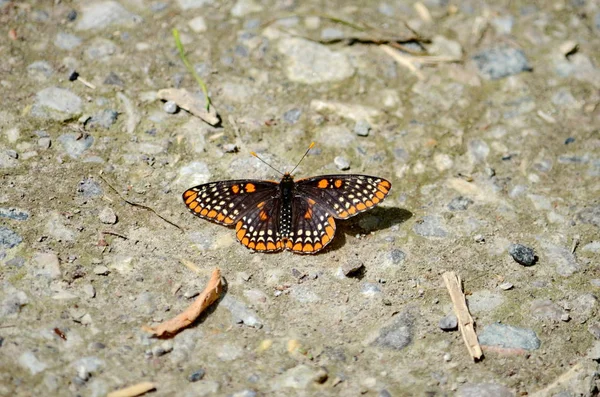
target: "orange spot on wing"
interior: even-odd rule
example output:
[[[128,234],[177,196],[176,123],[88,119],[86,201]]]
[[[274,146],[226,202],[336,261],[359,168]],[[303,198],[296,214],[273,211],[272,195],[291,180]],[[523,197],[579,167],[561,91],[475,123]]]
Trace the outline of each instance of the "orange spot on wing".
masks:
[[[327,235],[324,235],[321,240],[322,244],[325,245],[332,239]]]
[[[256,250],[260,250],[262,251],[267,249],[266,245],[264,243],[260,242],[256,245]]]
[[[236,184],[237,185],[233,185],[231,188],[234,194],[240,193],[239,192],[240,190],[240,186]]]
[[[227,217],[226,219],[225,217],[224,223],[229,225],[233,223],[234,221],[231,217]]]
[[[295,251],[301,251],[302,249],[302,244],[300,243],[296,243],[293,247],[292,249]],[[291,241],[290,244],[291,246]]]
[[[256,189],[255,185],[251,183],[247,183],[245,186],[245,188],[246,192],[251,193],[255,192],[256,190]]]
[[[381,191],[377,191],[375,194],[379,199],[383,199],[385,198],[385,194]]]
[[[320,188],[324,189],[328,187],[329,184],[327,180],[325,179],[321,179],[323,180],[320,180],[317,186]]]
[[[286,239],[285,241],[285,245],[287,249],[292,249],[292,243],[291,241]]]
[[[197,193],[193,192],[190,192],[193,194],[183,197],[186,197],[185,202],[187,204],[189,204],[193,202],[197,197]],[[187,191],[186,193],[188,193]]]
[[[264,221],[268,219],[268,216],[264,210],[261,210],[259,214],[259,216],[260,220]]]
[[[249,239],[246,237],[244,237],[241,241],[241,242],[244,246],[248,246],[249,242]]]
[[[251,242],[246,246],[251,249],[255,249],[256,245],[256,243],[255,242]]]
[[[338,179],[336,180],[335,180],[334,184],[336,188],[340,188],[342,185],[342,180]]]
[[[238,221],[236,225],[236,231],[239,231],[243,225],[243,222],[242,221]]]
[[[335,231],[331,226],[327,226],[325,229],[326,233],[326,235],[329,239],[333,238]],[[323,240],[325,237],[324,235],[324,237]]]
[[[186,199],[193,195],[197,195],[198,194],[194,191],[192,190],[188,190],[184,192],[183,197]]]
[[[274,250],[278,248],[280,248],[275,245],[275,244],[271,242],[267,242],[266,248],[269,250]]]
[[[356,206],[356,208],[360,211],[362,211],[366,209],[366,207],[364,203],[358,203]]]
[[[308,208],[308,209],[304,215],[304,218],[307,219],[311,219],[313,214],[313,212],[312,208]]]
[[[308,200],[307,200],[310,206],[312,206],[316,203],[315,200],[309,198]]]
[[[246,233],[246,230],[244,229],[240,229],[236,234],[236,235],[238,239],[238,240],[242,241],[242,240],[244,237]]]
[[[213,210],[209,211],[211,212],[208,212],[207,216],[211,218],[213,218],[217,215],[217,211]]]
[[[373,204],[378,204],[381,200],[378,198],[377,197],[373,197],[372,200]]]
[[[198,213],[202,211],[202,207],[201,206],[197,206],[194,210],[197,214]]]
[[[257,204],[257,208],[262,208],[265,204],[267,202],[263,201]]]
[[[330,216],[329,218],[328,216],[328,223],[333,227],[335,227],[335,222],[334,218]]]
[[[189,208],[192,210],[193,210],[198,206],[198,202],[197,201],[193,201],[189,204]]]
[[[315,243],[314,247],[314,251],[317,251],[323,248],[323,245],[321,243],[317,242],[318,243]]]
[[[225,219],[225,215],[224,215],[221,213],[220,212],[217,216],[217,220],[220,222],[221,222]]]
[[[201,214],[202,216],[206,216],[208,213],[208,211],[205,207],[203,210],[202,208]]]
[[[379,187],[389,188],[388,189],[392,186],[391,185],[388,181],[384,180],[379,183]]]
[[[302,249],[303,252],[313,252],[314,250],[312,244],[308,243],[304,245]]]
[[[356,213],[356,208],[355,206],[351,206],[348,210],[349,214],[352,215]]]
[[[374,205],[372,201],[369,200],[368,199],[365,203],[367,207],[372,207]]]
[[[343,212],[342,210],[341,214],[340,212],[338,216],[342,218],[348,217],[349,216],[348,212],[344,210]]]

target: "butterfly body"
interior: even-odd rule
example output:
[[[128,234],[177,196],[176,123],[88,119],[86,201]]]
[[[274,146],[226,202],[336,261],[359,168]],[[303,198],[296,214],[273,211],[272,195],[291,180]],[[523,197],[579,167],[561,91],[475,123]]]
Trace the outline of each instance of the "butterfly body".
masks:
[[[193,214],[216,223],[231,226],[235,225],[237,239],[245,246],[256,251],[267,252],[290,250],[296,253],[314,253],[324,248],[333,239],[336,228],[335,219],[346,219],[379,204],[387,195],[391,187],[390,182],[382,178],[365,175],[327,175],[308,178],[295,181],[291,174],[285,173],[280,182],[256,180],[236,180],[212,182],[194,187],[183,192],[183,199],[187,207]]]

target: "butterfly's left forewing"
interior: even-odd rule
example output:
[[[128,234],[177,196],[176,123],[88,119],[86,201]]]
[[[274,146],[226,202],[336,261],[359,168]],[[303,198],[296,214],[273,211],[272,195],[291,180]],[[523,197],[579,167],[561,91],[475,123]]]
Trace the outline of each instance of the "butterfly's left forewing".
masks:
[[[346,219],[369,209],[383,201],[388,194],[391,188],[391,183],[383,178],[365,175],[348,174],[350,175],[339,174],[341,175],[325,175],[303,179],[296,181],[298,192],[305,197],[313,199],[331,213],[335,218],[342,219]]]
[[[278,183],[269,181],[245,180],[232,180],[228,181],[221,181],[204,184],[189,189],[184,192],[182,196],[184,202],[188,209],[195,215],[214,222],[225,225],[233,225],[248,213],[256,210],[258,204],[275,196],[278,194]]]

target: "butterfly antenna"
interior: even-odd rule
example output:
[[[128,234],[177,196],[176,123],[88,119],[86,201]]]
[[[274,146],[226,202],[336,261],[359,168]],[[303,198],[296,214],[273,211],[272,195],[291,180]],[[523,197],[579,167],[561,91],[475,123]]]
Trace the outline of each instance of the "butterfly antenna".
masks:
[[[315,146],[315,142],[311,142],[307,150],[304,154],[300,160],[292,170],[289,174],[293,174],[293,173],[303,160],[308,154],[311,149]]]
[[[282,175],[284,175],[283,173],[275,168],[260,157],[256,154],[258,153],[251,151],[253,152],[250,152],[251,155],[258,159],[272,169],[278,173]]]

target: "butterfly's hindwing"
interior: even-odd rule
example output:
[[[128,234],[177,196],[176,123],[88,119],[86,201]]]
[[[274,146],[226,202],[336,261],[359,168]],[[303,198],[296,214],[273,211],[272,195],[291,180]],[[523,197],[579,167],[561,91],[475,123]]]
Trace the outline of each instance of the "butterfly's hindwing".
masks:
[[[286,248],[298,253],[314,253],[325,247],[333,238],[336,228],[335,221],[331,212],[314,200],[298,194],[293,200],[292,207],[292,227],[285,242]]]
[[[184,192],[182,197],[184,202],[187,207],[193,214],[205,219],[224,225],[232,225],[242,218],[246,213],[254,210],[257,204],[272,197],[276,197],[278,193],[278,183],[269,181],[247,180],[231,180],[208,183],[191,188]]]
[[[279,230],[280,210],[280,198],[271,198],[264,201],[259,201],[252,210],[246,212],[236,223],[236,236],[243,245],[251,249],[258,251],[278,251],[284,248]]]
[[[301,194],[306,197],[314,200],[332,214],[335,218],[346,219],[359,213],[365,211],[383,201],[388,194],[391,187],[390,182],[382,178],[365,175],[325,175],[314,177],[298,180],[296,189]]]

